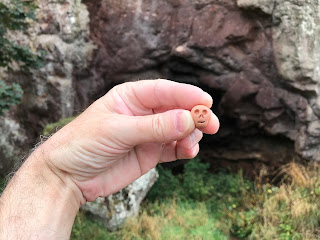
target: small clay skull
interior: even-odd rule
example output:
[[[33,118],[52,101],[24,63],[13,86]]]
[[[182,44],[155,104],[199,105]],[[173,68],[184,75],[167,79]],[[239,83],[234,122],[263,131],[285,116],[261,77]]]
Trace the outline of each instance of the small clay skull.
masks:
[[[192,108],[191,113],[192,116],[196,127],[198,128],[202,128],[206,127],[209,122],[211,114],[210,109],[207,107],[203,105],[197,105]]]

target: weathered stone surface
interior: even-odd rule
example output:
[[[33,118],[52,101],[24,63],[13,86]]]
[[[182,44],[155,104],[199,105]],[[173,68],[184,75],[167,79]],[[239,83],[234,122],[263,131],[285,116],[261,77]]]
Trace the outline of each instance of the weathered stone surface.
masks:
[[[320,160],[317,125],[320,115],[320,101],[318,84],[320,67],[319,39],[319,2],[315,0],[199,0],[195,1],[179,0],[149,0],[143,1],[85,0],[86,6],[75,0],[39,0],[39,25],[34,26],[26,36],[19,37],[19,41],[33,44],[35,48],[39,46],[49,51],[45,68],[28,76],[15,74],[11,80],[20,82],[24,88],[25,94],[23,104],[12,113],[13,119],[19,126],[18,132],[24,140],[20,144],[30,148],[46,123],[71,114],[86,107],[114,85],[122,82],[150,78],[165,78],[197,85],[210,92],[214,98],[214,110],[221,118],[221,129],[217,136],[207,136],[202,146],[215,147],[216,151],[222,153],[213,157],[233,161],[242,150],[241,159],[253,159],[251,152],[259,152],[259,147],[253,147],[250,138],[258,139],[263,162],[277,161],[274,155],[267,155],[266,151],[274,151],[263,142],[281,139],[279,143],[284,149],[283,161],[299,156],[309,159]],[[12,149],[14,142],[5,139],[8,149]],[[227,148],[219,143],[232,143],[232,148]],[[297,156],[288,155],[288,149],[295,152]],[[97,46],[91,59],[93,44]],[[90,14],[90,36],[88,26],[89,22],[88,10]]]
[[[319,160],[309,149],[314,145],[313,137],[307,131],[309,123],[317,119],[319,99],[317,95],[318,87],[319,51],[316,50],[319,43],[317,19],[319,4],[316,0],[304,1],[300,0],[278,1],[261,0],[167,1],[157,1],[153,0],[128,2],[124,1],[101,0],[99,1],[86,1],[91,17],[90,27],[92,39],[98,47],[94,54],[90,68],[78,76],[78,88],[90,79],[93,83],[87,95],[80,95],[78,103],[85,105],[93,100],[93,96],[100,95],[115,84],[145,78],[165,78],[197,85],[212,93],[214,100],[214,108],[221,120],[221,128],[218,136],[206,136],[203,146],[207,145],[211,150],[214,145],[216,151],[222,153],[213,158],[235,161],[237,155],[241,154],[241,159],[262,160],[258,157],[252,157],[251,151],[260,152],[264,163],[277,161],[275,155],[265,153],[274,149],[264,143],[266,138],[269,143],[281,137],[279,144],[283,147],[282,163],[298,156]],[[261,142],[254,148],[249,138],[254,138]],[[225,148],[220,142],[226,143],[231,142],[233,148]],[[295,151],[297,155],[293,156],[289,151]]]
[[[1,134],[0,141],[0,159],[3,159],[0,162],[0,176],[4,177],[9,169],[11,168],[13,163],[9,160],[14,156],[20,156],[21,159],[28,152],[22,152],[21,148],[23,148],[23,144],[26,140],[26,135],[24,129],[20,126],[19,122],[18,122],[11,117],[7,116],[6,118],[0,118],[0,130]],[[19,161],[17,160],[16,164]]]
[[[120,228],[126,220],[132,216],[138,215],[141,201],[144,199],[147,193],[156,181],[158,177],[157,169],[153,169],[125,188],[114,194],[104,198],[99,198],[95,201],[90,203],[86,203],[82,208],[100,218],[104,224],[110,231],[114,231]]]
[[[286,95],[286,102],[298,118],[296,123],[298,132],[294,134],[296,142],[296,151],[306,158],[320,161],[319,154],[314,154],[318,148],[318,144],[314,144],[314,135],[315,131],[309,131],[315,127],[314,121],[318,122],[319,114],[319,88],[318,83],[320,79],[320,61],[320,54],[318,50],[320,46],[320,28],[319,24],[320,4],[318,0],[289,0],[285,1],[277,0],[270,1],[262,0],[238,0],[237,4],[244,8],[259,9],[267,14],[272,15],[273,19],[272,35],[275,61],[277,66],[279,77],[279,83],[282,89],[288,89],[304,97],[308,101],[303,103],[292,96]]]
[[[77,0],[63,0],[59,1],[49,0],[38,0],[39,8],[37,12],[38,22],[33,24],[26,34],[19,33],[11,34],[10,37],[20,43],[29,46],[32,50],[37,49],[45,50],[47,54],[45,57],[45,66],[41,69],[32,71],[32,74],[24,74],[17,72],[7,75],[2,70],[1,78],[6,78],[8,81],[20,83],[24,91],[22,102],[17,108],[15,108],[4,117],[0,118],[0,150],[1,166],[5,166],[0,175],[5,175],[9,169],[25,155],[35,144],[44,127],[47,123],[56,121],[63,117],[67,117],[74,114],[74,101],[75,91],[73,87],[74,75],[78,70],[86,67],[94,47],[89,38],[89,16],[85,5]]]

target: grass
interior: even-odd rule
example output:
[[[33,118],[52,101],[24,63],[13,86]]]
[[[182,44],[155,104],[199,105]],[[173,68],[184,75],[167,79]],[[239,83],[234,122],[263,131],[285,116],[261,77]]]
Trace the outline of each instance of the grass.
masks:
[[[161,204],[158,202],[146,204],[139,217],[129,219],[122,230],[113,233],[109,233],[103,229],[103,226],[90,217],[81,212],[78,214],[72,233],[71,239],[118,239],[131,240],[146,239],[155,240],[166,239],[170,240],[195,239],[210,239],[227,240],[228,238],[219,228],[219,223],[214,216],[209,216],[205,204],[201,203],[194,204],[188,203],[179,203],[174,199]]]
[[[320,239],[320,166],[315,163],[305,167],[294,162],[285,166],[278,172],[282,177],[282,181],[276,186],[271,183],[262,184],[258,177],[256,183],[243,178],[241,171],[237,174],[231,174],[224,170],[214,174],[208,173],[209,166],[196,159],[186,163],[184,173],[174,176],[169,170],[159,167],[160,178],[148,194],[147,199],[143,202],[139,216],[128,220],[121,231],[110,233],[106,232],[102,225],[87,217],[81,211],[78,216],[73,231],[72,239],[123,239],[127,240],[150,239],[160,240],[199,239],[242,239],[311,240]]]
[[[291,163],[283,168],[282,172],[285,173],[285,179],[279,188],[268,186],[266,192],[266,188],[261,190],[264,200],[261,208],[254,208],[259,211],[257,215],[257,222],[253,223],[252,230],[251,239],[284,239],[282,240],[304,239],[311,240],[320,238],[320,167],[318,164],[314,163],[306,167],[295,163]]]
[[[72,230],[71,239],[76,240],[101,240],[108,239],[112,240],[115,239],[111,233],[109,233],[99,221],[95,220],[93,216],[85,214],[82,210],[77,215]]]
[[[159,202],[151,203],[146,206],[142,212],[139,218],[135,219],[134,218],[129,220],[122,231],[122,239],[156,239],[154,240],[163,239],[215,239],[228,240],[227,236],[219,229],[217,220],[214,216],[210,216],[204,203],[195,203],[177,202],[174,198],[172,200],[159,204]]]

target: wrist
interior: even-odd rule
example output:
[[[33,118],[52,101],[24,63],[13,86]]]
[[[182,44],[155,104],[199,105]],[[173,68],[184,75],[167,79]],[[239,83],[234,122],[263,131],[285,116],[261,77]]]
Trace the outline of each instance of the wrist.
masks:
[[[47,164],[44,158],[40,147],[28,158],[11,180],[1,196],[0,203],[0,238],[4,237],[8,237],[8,239],[27,238],[31,239],[36,236],[42,239],[46,239],[50,236],[65,239],[69,238],[74,219],[79,209],[80,203],[73,189],[74,187],[67,180],[62,178],[54,173]]]
[[[48,154],[54,150],[47,148],[46,144],[43,144],[34,152],[28,160],[30,159],[30,164],[35,166],[35,168],[39,168],[43,169],[43,174],[46,179],[48,184],[52,190],[60,195],[61,199],[65,199],[71,204],[79,211],[80,206],[85,204],[86,202],[81,191],[75,183],[70,177],[69,173],[68,173],[57,168],[54,162],[56,160],[52,159],[53,154]]]

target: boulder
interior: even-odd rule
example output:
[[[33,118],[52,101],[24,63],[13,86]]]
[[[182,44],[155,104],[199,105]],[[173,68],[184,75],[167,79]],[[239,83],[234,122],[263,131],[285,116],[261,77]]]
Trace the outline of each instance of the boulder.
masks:
[[[144,175],[125,188],[116,193],[104,198],[99,197],[98,199],[93,202],[88,202],[81,208],[84,210],[92,214],[102,221],[107,229],[111,231],[114,231],[122,227],[122,226],[127,219],[133,216],[138,216],[141,201],[143,200],[150,189],[158,178],[158,174],[155,168]]]

